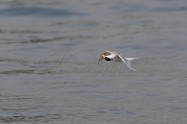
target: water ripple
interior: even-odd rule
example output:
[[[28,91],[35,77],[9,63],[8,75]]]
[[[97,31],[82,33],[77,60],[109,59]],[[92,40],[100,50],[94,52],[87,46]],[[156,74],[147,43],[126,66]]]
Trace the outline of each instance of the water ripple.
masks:
[[[14,7],[16,8],[11,8],[1,9],[0,11],[0,15],[7,16],[32,16],[30,15],[35,16],[50,17],[64,17],[75,16],[79,16],[86,15],[80,12],[76,12],[64,9],[55,9],[49,8],[33,7]]]
[[[187,11],[187,6],[183,6],[185,7],[156,7],[150,10],[153,12],[172,12],[177,11],[175,12],[182,11]]]

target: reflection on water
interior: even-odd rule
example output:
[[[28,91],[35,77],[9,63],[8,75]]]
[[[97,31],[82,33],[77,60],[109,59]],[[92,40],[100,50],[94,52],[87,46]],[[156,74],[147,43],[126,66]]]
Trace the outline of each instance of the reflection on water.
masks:
[[[107,124],[156,124],[160,123],[171,124],[185,124],[187,114],[186,77],[186,50],[187,46],[186,41],[187,24],[186,23],[187,17],[185,12],[187,4],[185,0],[172,1],[164,0],[139,0],[127,1],[121,0],[115,1],[75,0],[61,1],[57,0],[35,1],[16,0],[4,1],[0,1],[0,67],[0,122],[12,124],[16,123],[23,124],[27,123],[50,124],[94,124],[98,123]],[[101,52],[106,50],[113,50],[121,53],[123,57],[137,57],[141,59],[133,61],[132,66],[139,71],[136,72],[132,71],[126,67],[125,63],[119,63],[102,61],[100,65],[96,65]]]

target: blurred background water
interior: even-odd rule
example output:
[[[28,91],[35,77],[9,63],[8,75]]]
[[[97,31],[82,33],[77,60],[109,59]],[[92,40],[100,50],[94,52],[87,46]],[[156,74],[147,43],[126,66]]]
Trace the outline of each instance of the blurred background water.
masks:
[[[187,119],[187,43],[187,1],[185,0],[1,0],[0,3],[0,122],[12,124],[118,124],[187,124]],[[100,53],[106,50],[114,50],[126,57],[135,57],[142,58],[133,62],[133,67],[139,70],[137,73],[130,70],[122,63],[111,63],[101,62],[100,66],[97,63]]]

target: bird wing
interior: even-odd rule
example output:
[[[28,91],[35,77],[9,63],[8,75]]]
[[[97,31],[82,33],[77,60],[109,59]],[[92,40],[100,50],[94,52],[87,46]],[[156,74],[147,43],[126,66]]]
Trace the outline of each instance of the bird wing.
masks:
[[[125,58],[127,65],[131,70],[138,71],[134,69],[131,67],[131,61],[133,60],[138,59],[140,58]]]
[[[116,57],[119,57],[121,60],[122,61],[126,64],[128,68],[134,71],[138,71],[134,69],[131,67],[131,61],[135,59],[139,59],[137,58],[125,58],[125,59],[120,55],[118,53]]]
[[[123,62],[123,59],[120,55],[116,54],[116,56],[114,58],[115,61],[118,62]]]
[[[98,61],[98,65],[102,59],[103,61],[103,55],[101,53],[99,60]]]

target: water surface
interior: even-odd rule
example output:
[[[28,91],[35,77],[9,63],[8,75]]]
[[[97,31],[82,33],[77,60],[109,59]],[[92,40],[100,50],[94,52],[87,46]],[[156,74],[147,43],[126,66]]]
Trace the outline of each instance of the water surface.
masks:
[[[129,1],[119,0],[70,0],[66,1],[54,0],[47,0],[43,1],[39,0],[28,1],[22,0],[2,0],[0,3],[0,101],[0,122],[3,124],[7,123],[12,124],[18,123],[23,124],[96,124],[100,123],[105,124],[122,124],[126,123],[131,124],[186,124],[187,120],[187,89],[187,85],[186,81],[187,77],[186,59],[187,47],[186,37],[187,27],[186,17],[187,5],[186,0],[133,0]],[[137,60],[132,63],[133,67],[140,70],[136,72],[129,70],[123,63],[101,62],[100,66],[97,63],[100,53],[106,50],[114,50],[126,57],[137,57],[142,59]]]

